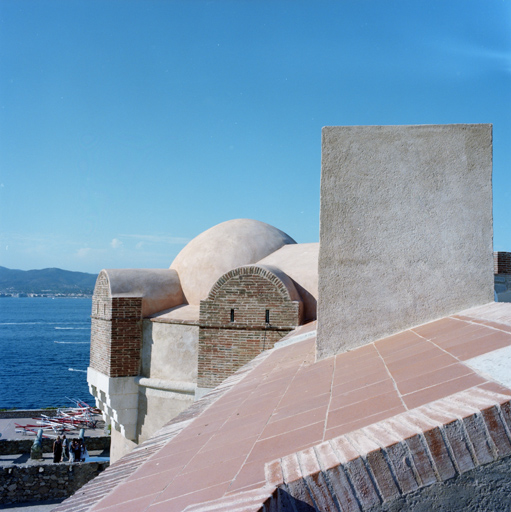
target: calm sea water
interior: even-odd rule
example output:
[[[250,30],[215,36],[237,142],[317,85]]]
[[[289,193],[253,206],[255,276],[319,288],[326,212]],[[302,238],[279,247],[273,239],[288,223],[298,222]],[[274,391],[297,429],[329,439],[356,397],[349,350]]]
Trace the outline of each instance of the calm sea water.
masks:
[[[89,393],[86,378],[86,371],[89,363],[91,298],[0,298],[0,408],[31,408],[73,406],[68,398],[79,398],[94,406],[94,400]]]

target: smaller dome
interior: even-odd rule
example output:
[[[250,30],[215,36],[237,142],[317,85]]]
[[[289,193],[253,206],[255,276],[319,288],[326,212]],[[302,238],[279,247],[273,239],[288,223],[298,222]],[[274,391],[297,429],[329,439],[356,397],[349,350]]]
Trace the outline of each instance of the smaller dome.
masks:
[[[296,244],[294,240],[285,233],[270,225],[256,220],[246,219],[236,219],[221,223],[200,234],[186,245],[176,257],[170,268],[177,271],[185,297],[189,304],[198,305],[202,299],[207,298],[210,289],[221,276],[233,268],[254,263],[274,252],[287,244]]]

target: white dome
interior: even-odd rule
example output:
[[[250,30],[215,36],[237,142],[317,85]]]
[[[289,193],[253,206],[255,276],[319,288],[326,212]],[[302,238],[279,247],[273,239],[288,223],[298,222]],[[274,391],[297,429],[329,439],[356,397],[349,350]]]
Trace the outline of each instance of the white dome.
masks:
[[[235,219],[217,225],[200,234],[186,245],[177,256],[170,267],[177,271],[185,297],[189,304],[199,305],[201,299],[205,299],[214,283],[225,273],[237,267],[254,263],[274,252],[286,244],[296,244],[294,240],[285,233],[270,225],[259,221],[248,219]]]

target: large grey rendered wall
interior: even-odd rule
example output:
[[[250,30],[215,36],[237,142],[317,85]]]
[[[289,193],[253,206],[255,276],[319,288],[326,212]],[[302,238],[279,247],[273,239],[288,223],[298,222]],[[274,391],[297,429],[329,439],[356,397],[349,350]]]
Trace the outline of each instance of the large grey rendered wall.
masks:
[[[459,311],[469,307],[493,301],[492,194],[492,126],[487,124],[469,125],[382,126],[324,127],[322,135],[322,163],[317,357],[321,359],[409,328]]]

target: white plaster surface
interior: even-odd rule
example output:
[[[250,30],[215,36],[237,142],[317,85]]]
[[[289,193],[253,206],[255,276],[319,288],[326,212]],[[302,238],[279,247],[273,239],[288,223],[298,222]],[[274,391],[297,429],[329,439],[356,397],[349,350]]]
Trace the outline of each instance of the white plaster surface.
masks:
[[[452,314],[466,308],[490,302],[494,299],[493,281],[492,198],[491,180],[492,166],[492,125],[432,125],[418,126],[327,127],[323,129],[322,161],[317,358],[322,359],[420,324]]]
[[[491,380],[494,380],[511,389],[511,346],[508,346],[465,361],[466,364],[477,372]]]
[[[200,234],[185,246],[175,259],[170,268],[178,272],[184,294],[188,303],[194,305],[198,305],[202,299],[206,299],[211,288],[218,279],[225,273],[237,267],[254,263],[277,250],[286,244],[296,244],[294,240],[286,234],[274,227],[259,221],[248,219],[235,219],[217,225]]]

